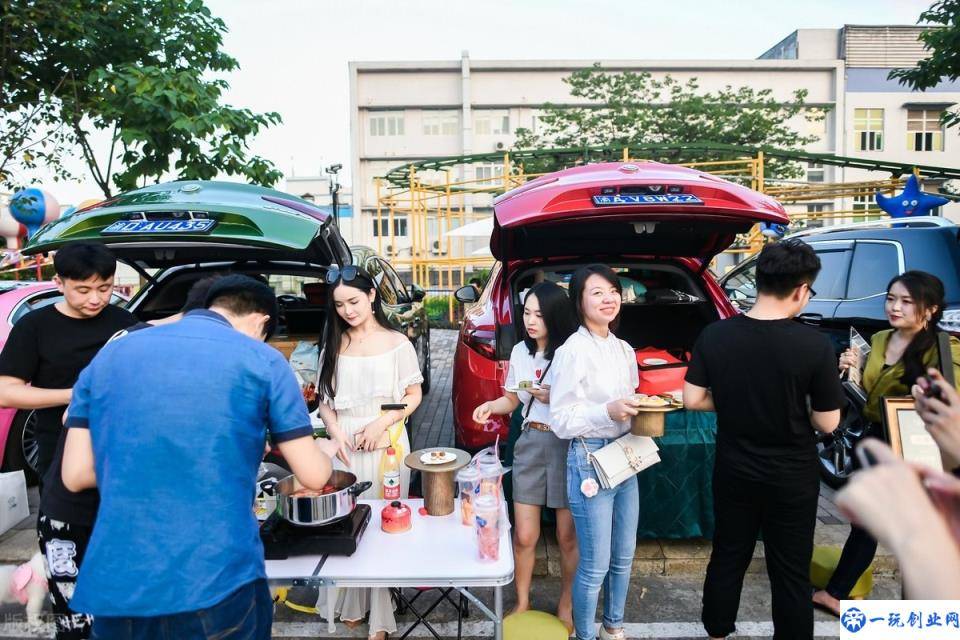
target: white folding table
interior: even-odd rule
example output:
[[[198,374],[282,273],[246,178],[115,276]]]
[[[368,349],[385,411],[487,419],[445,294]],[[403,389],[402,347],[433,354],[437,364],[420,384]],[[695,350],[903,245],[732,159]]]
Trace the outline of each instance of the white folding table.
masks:
[[[503,611],[502,587],[513,581],[514,561],[508,526],[502,527],[499,559],[495,561],[479,561],[475,529],[462,524],[459,509],[447,516],[439,517],[420,515],[421,499],[403,500],[413,510],[411,530],[398,534],[388,534],[381,530],[380,513],[386,500],[360,501],[370,506],[372,513],[370,522],[353,556],[311,555],[266,561],[266,572],[270,583],[333,587],[430,587],[455,589],[481,610],[494,624],[496,640],[501,640]],[[494,591],[494,607],[492,611],[470,591],[470,587],[492,587]],[[327,617],[331,634],[335,630],[333,610],[334,599],[329,597]]]

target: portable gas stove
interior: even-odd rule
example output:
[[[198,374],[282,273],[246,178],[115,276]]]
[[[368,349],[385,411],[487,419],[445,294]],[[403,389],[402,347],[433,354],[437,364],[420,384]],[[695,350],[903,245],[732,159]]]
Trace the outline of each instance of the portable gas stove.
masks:
[[[295,525],[282,518],[279,513],[274,513],[260,526],[260,537],[264,547],[265,560],[282,560],[292,556],[311,555],[341,555],[350,556],[355,552],[371,518],[371,507],[365,504],[358,504],[349,516],[326,525],[313,527]]]

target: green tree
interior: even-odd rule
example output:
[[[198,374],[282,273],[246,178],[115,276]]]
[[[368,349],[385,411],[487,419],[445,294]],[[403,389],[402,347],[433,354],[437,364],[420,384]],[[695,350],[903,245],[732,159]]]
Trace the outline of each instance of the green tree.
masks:
[[[960,77],[960,0],[940,0],[920,15],[918,22],[943,25],[943,27],[925,30],[920,36],[925,45],[925,49],[931,53],[930,57],[920,61],[915,67],[892,70],[889,75],[889,79],[898,79],[901,84],[906,85],[915,91],[924,91],[934,87],[944,80],[955,81]],[[955,110],[945,110],[942,120],[946,126],[954,126],[960,123],[960,113]]]
[[[518,127],[516,149],[557,148],[584,148],[597,145],[630,146],[645,144],[676,144],[705,142],[791,149],[817,141],[817,136],[801,135],[787,123],[799,115],[811,121],[822,120],[826,112],[805,104],[807,90],[801,89],[793,92],[791,101],[784,102],[775,98],[771,90],[729,86],[714,92],[702,92],[695,77],[683,83],[669,75],[659,79],[646,72],[606,72],[596,63],[592,68],[576,71],[563,81],[570,86],[570,95],[586,102],[584,107],[566,107],[547,104],[538,121],[538,132]],[[767,175],[774,177],[797,177],[803,173],[799,165],[771,159],[766,165]],[[719,155],[691,157],[681,154],[650,159],[684,162],[713,159],[726,159]],[[541,166],[524,168],[547,171],[555,168],[550,158],[543,158]]]
[[[255,183],[271,186],[283,175],[267,160],[249,153],[248,141],[261,130],[282,121],[277,113],[257,113],[221,103],[227,83],[217,75],[238,69],[238,61],[221,51],[226,25],[212,14],[201,0],[0,0],[3,21],[0,30],[0,108],[3,112],[0,136],[0,181],[9,188],[19,186],[18,169],[31,169],[41,162],[59,176],[67,176],[66,157],[80,156],[105,196],[158,180],[171,171],[182,179],[210,179],[221,173],[242,176]],[[99,156],[91,135],[98,130],[107,133],[109,149]]]

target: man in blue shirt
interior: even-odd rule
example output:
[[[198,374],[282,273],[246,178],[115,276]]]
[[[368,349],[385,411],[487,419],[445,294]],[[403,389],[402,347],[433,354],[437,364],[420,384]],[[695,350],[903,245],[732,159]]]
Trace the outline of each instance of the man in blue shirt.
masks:
[[[98,485],[101,496],[100,508],[71,606],[95,617],[92,637],[119,640],[138,638],[269,638],[273,613],[253,505],[256,476],[266,437],[270,435],[303,485],[320,490],[331,474],[330,451],[314,443],[307,409],[291,368],[280,353],[263,342],[275,328],[278,308],[271,288],[246,276],[230,275],[218,281],[207,294],[208,308],[191,312],[178,322],[131,334],[105,346],[79,377],[69,409],[62,477],[66,488],[75,491]]]

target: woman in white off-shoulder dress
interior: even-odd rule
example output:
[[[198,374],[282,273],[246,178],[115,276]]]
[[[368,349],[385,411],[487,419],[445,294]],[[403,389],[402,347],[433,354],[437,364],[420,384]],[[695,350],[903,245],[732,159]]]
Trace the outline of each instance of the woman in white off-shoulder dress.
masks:
[[[321,357],[318,390],[323,400],[318,410],[329,436],[339,444],[338,458],[334,462],[335,467],[355,474],[359,482],[370,481],[374,485],[361,495],[360,499],[379,499],[381,489],[380,466],[385,450],[375,448],[385,431],[411,414],[420,404],[422,377],[415,350],[406,336],[389,328],[381,307],[376,285],[364,271],[353,266],[328,271],[327,281],[330,286],[329,310]],[[320,589],[317,611],[326,617],[332,599],[334,614],[351,627],[357,626],[369,612],[369,637],[379,640],[396,631],[393,603],[387,588]],[[401,457],[410,452],[409,438],[405,427],[395,439]],[[410,471],[401,463],[401,497],[408,497]],[[381,411],[381,405],[404,404],[404,409]]]

